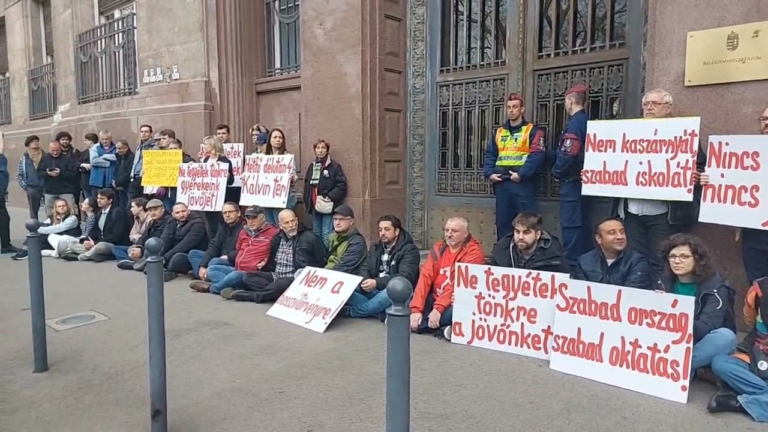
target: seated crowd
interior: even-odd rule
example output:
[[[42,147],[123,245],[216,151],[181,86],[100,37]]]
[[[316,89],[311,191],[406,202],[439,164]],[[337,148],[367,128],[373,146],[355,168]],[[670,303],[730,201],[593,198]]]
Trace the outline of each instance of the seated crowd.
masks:
[[[319,141],[315,146],[318,160],[308,169],[306,197],[314,229],[303,227],[293,209],[268,209],[257,206],[242,209],[236,201],[227,201],[217,214],[192,212],[184,202],[169,202],[161,197],[136,196],[123,206],[116,188],[102,188],[80,202],[83,223],[79,223],[70,195],[50,181],[43,197],[52,210],[38,232],[43,236],[44,255],[72,261],[96,261],[117,260],[117,268],[145,272],[145,243],[152,238],[161,239],[165,282],[184,276],[191,278],[190,288],[196,292],[213,294],[232,301],[263,303],[275,302],[306,267],[320,267],[364,278],[339,313],[342,318],[377,318],[385,323],[387,309],[391,304],[385,289],[391,277],[402,276],[415,287],[410,302],[410,330],[450,340],[454,298],[453,277],[455,263],[480,264],[569,274],[573,279],[695,297],[691,371],[702,375],[710,372],[722,383],[720,391],[711,398],[708,408],[711,412],[734,411],[751,415],[757,422],[768,420],[768,278],[758,279],[750,289],[744,307],[744,318],[752,332],[737,349],[735,291],[713,267],[712,258],[701,240],[689,234],[673,234],[664,245],[664,274],[657,274],[647,258],[629,245],[622,218],[608,218],[595,225],[594,249],[568,263],[561,240],[544,229],[541,216],[523,212],[514,219],[511,232],[494,245],[488,259],[480,243],[471,234],[467,218],[451,217],[444,224],[444,238],[431,247],[422,265],[419,250],[397,216],[387,215],[378,218],[378,241],[367,247],[365,238],[355,226],[355,213],[343,200],[347,184],[340,166],[330,164],[327,142]],[[58,178],[59,163],[55,145],[40,173]],[[254,142],[275,142],[256,129]],[[321,200],[331,207],[321,212]],[[27,257],[23,247],[16,258]]]

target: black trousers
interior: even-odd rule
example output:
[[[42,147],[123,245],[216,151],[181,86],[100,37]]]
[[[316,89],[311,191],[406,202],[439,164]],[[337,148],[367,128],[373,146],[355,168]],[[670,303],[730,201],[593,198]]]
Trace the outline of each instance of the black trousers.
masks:
[[[629,247],[631,247],[647,257],[650,263],[656,277],[661,277],[664,273],[665,263],[666,257],[662,257],[664,244],[669,238],[669,237],[677,232],[676,228],[668,223],[668,213],[650,216],[639,216],[631,213],[625,210],[625,216],[624,223]]]
[[[10,231],[10,216],[7,209],[6,196],[0,196],[0,247],[5,248],[12,246],[11,242]],[[38,209],[40,202],[38,199]]]
[[[294,277],[281,278],[275,279],[271,273],[267,272],[253,272],[245,275],[243,280],[244,284],[244,290],[253,291],[253,301],[257,303],[274,302],[287,290],[294,281]]]
[[[38,219],[38,215],[42,200],[43,196],[43,192],[42,189],[37,189],[28,187],[26,192],[28,200],[28,205],[30,213],[30,218],[34,219]]]

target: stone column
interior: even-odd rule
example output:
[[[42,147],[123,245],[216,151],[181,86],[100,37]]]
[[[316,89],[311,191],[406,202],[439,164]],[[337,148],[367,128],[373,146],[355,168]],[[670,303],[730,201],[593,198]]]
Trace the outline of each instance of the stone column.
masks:
[[[260,51],[254,42],[258,31],[263,31],[263,26],[257,24],[257,7],[263,6],[263,1],[241,0],[216,0],[216,15],[218,63],[218,101],[213,118],[216,123],[224,123],[230,126],[233,141],[249,143],[248,129],[255,120],[255,94],[254,81],[258,73],[258,63],[257,56]]]
[[[77,35],[95,26],[94,4],[93,0],[59,0],[51,2],[53,22],[54,66],[56,75],[58,103],[60,109],[68,104],[72,107],[77,107],[76,78],[76,65],[80,63],[76,57],[76,41]]]
[[[33,60],[32,55],[31,22],[26,3],[31,0],[20,0],[7,7],[5,14],[6,31],[9,73],[10,79],[12,124],[17,125],[25,123],[29,117],[28,76],[28,72]]]
[[[322,137],[331,143],[331,157],[342,164],[348,179],[347,203],[355,210],[358,228],[369,238],[377,231],[375,219],[385,214],[394,214],[406,222],[406,120],[405,116],[406,86],[406,0],[318,0],[301,4],[302,82],[302,142],[311,143]],[[311,152],[311,146],[305,146],[305,153]]]

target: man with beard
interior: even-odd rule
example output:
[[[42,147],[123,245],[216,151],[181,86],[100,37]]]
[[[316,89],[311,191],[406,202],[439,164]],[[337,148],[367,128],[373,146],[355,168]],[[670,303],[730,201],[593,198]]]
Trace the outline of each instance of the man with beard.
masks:
[[[542,228],[543,222],[541,216],[529,213],[520,213],[513,222],[513,232],[497,242],[493,249],[489,265],[504,267],[525,269],[548,272],[569,273],[569,269],[562,245],[558,238],[550,234]]]
[[[608,218],[597,225],[595,232],[595,240],[598,245],[595,249],[581,256],[574,267],[570,278],[574,279],[611,285],[650,290],[654,288],[648,261],[645,256],[627,247],[627,238],[623,222],[616,218]]]
[[[152,138],[153,130],[151,125],[140,125],[139,138],[140,136],[140,141],[136,148],[133,164],[131,170],[131,176],[129,190],[129,195],[131,199],[143,196],[143,187],[141,186],[141,182],[143,174],[143,151],[150,150],[157,148],[157,142]]]
[[[402,228],[401,222],[395,215],[385,215],[378,220],[380,242],[372,244],[368,253],[365,265],[361,272],[365,278],[355,290],[340,313],[344,317],[377,317],[383,322],[386,317],[385,310],[392,304],[386,293],[386,286],[392,277],[401,276],[410,281],[414,286],[417,282],[419,274],[420,254],[410,234]]]
[[[71,158],[75,165],[76,166],[80,166],[78,161],[80,157],[81,151],[73,147],[71,134],[65,131],[56,133],[55,139],[60,145],[62,155]],[[69,186],[70,190],[74,197],[75,207],[79,206],[81,189],[79,179],[72,180]]]
[[[521,94],[511,93],[507,99],[507,107],[508,120],[503,126],[498,128],[487,144],[483,167],[484,176],[492,182],[494,194],[496,198],[496,222],[497,240],[506,236],[511,230],[512,222],[519,212],[536,212],[534,177],[545,162],[544,139],[544,131],[524,119],[525,108]]]

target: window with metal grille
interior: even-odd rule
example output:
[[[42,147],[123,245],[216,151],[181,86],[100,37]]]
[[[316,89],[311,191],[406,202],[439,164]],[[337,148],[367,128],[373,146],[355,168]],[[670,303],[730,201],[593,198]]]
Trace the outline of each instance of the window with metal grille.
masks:
[[[267,76],[276,76],[298,72],[301,64],[300,21],[300,0],[265,0],[266,54]]]
[[[6,31],[5,17],[0,17],[0,76],[3,76],[7,74],[9,70],[8,61],[7,38]]]
[[[506,64],[507,12],[507,0],[442,0],[441,16],[440,71],[442,73],[502,66]]]
[[[628,0],[540,0],[539,32],[538,39],[538,58],[550,58],[605,50],[623,47],[626,43],[626,23]]]
[[[41,16],[43,31],[44,50],[43,55],[43,63],[47,63],[53,61],[54,50],[53,37],[52,11],[51,8],[51,0],[42,0],[41,3],[42,12]]]
[[[132,4],[135,0],[98,0],[98,11],[100,16],[108,16],[118,10],[122,9],[126,7],[133,7]]]

